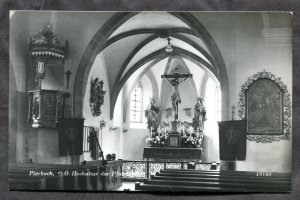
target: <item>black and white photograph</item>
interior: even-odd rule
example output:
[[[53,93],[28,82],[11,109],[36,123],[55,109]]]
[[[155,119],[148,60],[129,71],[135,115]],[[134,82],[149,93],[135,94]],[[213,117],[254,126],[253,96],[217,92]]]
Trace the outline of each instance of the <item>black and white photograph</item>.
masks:
[[[85,11],[9,10],[9,36],[8,175],[9,190],[35,191],[146,192],[249,193],[255,192],[288,193],[292,191],[292,146],[293,142],[292,121],[293,55],[292,51],[293,29],[293,13],[280,11],[259,11],[254,12],[146,11],[125,12],[117,11]]]

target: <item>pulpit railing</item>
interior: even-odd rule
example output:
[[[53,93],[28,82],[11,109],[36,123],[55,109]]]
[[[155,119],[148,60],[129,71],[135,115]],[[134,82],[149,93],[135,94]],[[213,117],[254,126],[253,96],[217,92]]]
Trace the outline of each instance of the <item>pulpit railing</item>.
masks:
[[[188,163],[190,162],[184,161],[156,161],[136,160],[123,160],[122,163],[122,179],[125,180],[137,180],[146,179],[150,178],[150,175],[155,175],[157,171],[158,172],[163,169],[188,169]],[[198,170],[207,170],[205,171],[211,170],[212,164],[213,163],[196,163],[195,165],[195,169]],[[217,167],[216,171],[220,171],[220,163],[216,163]]]

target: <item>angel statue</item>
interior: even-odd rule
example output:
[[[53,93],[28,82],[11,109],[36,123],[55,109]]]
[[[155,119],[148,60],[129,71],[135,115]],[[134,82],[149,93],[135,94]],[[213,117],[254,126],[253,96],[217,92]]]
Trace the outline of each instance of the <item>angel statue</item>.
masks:
[[[194,108],[193,126],[195,132],[196,131],[199,129],[200,132],[203,132],[204,128],[204,121],[208,120],[207,119],[206,114],[206,110],[203,104],[203,98],[197,98],[197,102]]]
[[[156,132],[158,127],[158,121],[159,107],[157,106],[154,98],[151,98],[151,99],[150,103],[148,107],[145,111],[145,116],[147,119],[147,128],[150,130],[152,127],[152,131]]]

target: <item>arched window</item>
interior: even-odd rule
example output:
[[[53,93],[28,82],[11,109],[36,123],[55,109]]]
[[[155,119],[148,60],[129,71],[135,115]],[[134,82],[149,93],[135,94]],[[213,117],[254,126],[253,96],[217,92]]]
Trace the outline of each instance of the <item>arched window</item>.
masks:
[[[143,91],[140,83],[138,83],[135,87],[131,93],[130,100],[130,122],[141,123],[143,122],[143,104]]]
[[[211,121],[215,121],[213,122],[220,121],[221,121],[221,94],[220,87],[210,78],[209,77],[206,84],[206,88],[205,103],[206,107],[209,112],[207,114],[210,122]]]
[[[204,104],[206,108],[206,112],[207,120],[205,121],[204,132],[206,134],[207,140],[207,157],[211,160],[219,160],[219,132],[218,121],[221,121],[221,92],[219,84],[214,80],[210,77],[209,77],[206,83],[205,98]]]

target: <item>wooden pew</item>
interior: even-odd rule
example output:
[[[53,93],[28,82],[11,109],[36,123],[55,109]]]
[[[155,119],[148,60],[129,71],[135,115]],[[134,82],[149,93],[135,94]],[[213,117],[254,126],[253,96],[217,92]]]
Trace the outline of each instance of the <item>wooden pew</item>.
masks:
[[[148,180],[144,181],[144,183],[136,183],[136,190],[161,191],[183,191],[206,192],[216,191],[223,192],[287,192],[291,190],[291,175],[288,173],[272,173],[271,176],[257,176],[257,172],[233,171],[210,171],[188,170],[181,170],[165,169],[157,173]]]

